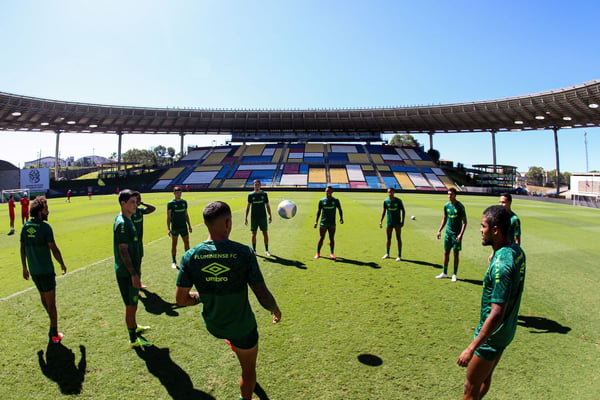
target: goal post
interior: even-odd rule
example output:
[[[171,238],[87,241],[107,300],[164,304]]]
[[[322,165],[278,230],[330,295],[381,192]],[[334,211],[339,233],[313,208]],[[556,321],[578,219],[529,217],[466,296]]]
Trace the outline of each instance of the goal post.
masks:
[[[29,198],[31,198],[29,188],[21,188],[19,189],[4,189],[3,188],[1,197],[0,202],[4,203],[7,202],[11,194],[13,195],[14,201],[19,201],[26,193]]]

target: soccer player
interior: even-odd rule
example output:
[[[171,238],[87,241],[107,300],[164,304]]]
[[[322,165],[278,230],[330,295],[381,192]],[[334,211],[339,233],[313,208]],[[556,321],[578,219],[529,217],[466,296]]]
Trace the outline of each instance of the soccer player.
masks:
[[[21,208],[22,224],[26,224],[24,223],[29,219],[30,211],[29,209],[30,201],[27,194],[28,193],[24,193],[22,198],[20,200]]]
[[[482,245],[492,247],[494,254],[484,278],[479,325],[474,334],[474,338],[471,343],[460,355],[457,361],[458,366],[467,367],[463,399],[481,399],[489,391],[493,372],[499,361],[505,348],[511,343],[516,331],[519,310],[526,272],[526,257],[519,245],[511,242],[509,235],[510,219],[510,213],[505,207],[497,205],[489,207],[484,211],[481,222]]]
[[[382,259],[386,259],[390,257],[389,255],[390,251],[392,231],[395,231],[398,245],[398,256],[395,261],[402,261],[402,247],[401,230],[404,224],[405,218],[405,209],[402,200],[395,197],[395,189],[391,187],[387,189],[388,199],[385,199],[383,203],[383,208],[380,220],[379,227],[382,228],[382,222],[387,212],[386,241],[386,252],[382,258]]]
[[[153,213],[156,209],[156,207],[148,203],[142,202],[141,195],[138,191],[133,191],[136,198],[136,203],[137,205],[135,213],[133,214],[131,218],[134,225],[138,234],[138,240],[140,255],[140,264],[141,266],[141,261],[144,255],[143,240],[143,219],[144,215]],[[146,287],[145,285],[141,284],[140,288],[145,289]]]
[[[520,220],[518,216],[513,212],[511,208],[512,202],[512,197],[510,193],[505,192],[500,194],[499,205],[500,205],[506,208],[511,216],[510,221],[510,225],[508,235],[508,240],[513,243],[521,244],[521,237]],[[491,262],[493,255],[493,251],[487,260]]]
[[[55,272],[51,254],[61,266],[63,276],[67,270],[60,251],[55,242],[51,226],[47,223],[49,212],[46,197],[38,196],[31,202],[31,219],[26,222],[21,232],[20,243],[20,251],[23,277],[27,280],[31,277],[40,294],[41,301],[50,319],[49,339],[51,343],[59,344],[64,335],[57,330],[56,283]]]
[[[131,347],[150,346],[153,344],[140,335],[150,327],[138,325],[136,319],[137,306],[139,298],[139,291],[141,284],[141,260],[139,240],[138,234],[131,218],[137,208],[137,198],[132,190],[126,189],[121,191],[118,198],[121,209],[121,213],[115,218],[113,229],[113,247],[115,262],[115,273],[122,299],[125,304],[125,320],[129,335]]]
[[[262,190],[260,180],[257,179],[253,181],[254,187],[254,191],[248,194],[248,200],[245,213],[245,225],[248,226],[248,215],[250,208],[252,209],[251,218],[251,241],[253,250],[256,251],[256,242],[257,230],[259,227],[263,235],[266,256],[271,256],[268,247],[269,238],[268,235],[268,226],[272,221],[271,210],[268,199],[267,193]],[[268,222],[267,219],[267,213],[268,215]]]
[[[230,207],[224,202],[216,201],[207,205],[203,211],[204,222],[208,229],[208,239],[184,254],[181,260],[181,268],[177,277],[176,301],[179,306],[191,306],[203,302],[202,315],[207,329],[213,336],[224,339],[235,353],[241,365],[241,376],[239,382],[242,400],[246,400],[252,397],[256,381],[256,363],[258,351],[258,334],[256,320],[248,299],[248,285],[252,290],[260,304],[273,315],[273,324],[281,320],[281,312],[273,296],[266,286],[257,262],[256,255],[248,246],[229,240],[233,224]],[[189,292],[194,285],[198,292]]]
[[[167,220],[168,234],[171,238],[172,244],[171,248],[172,262],[172,268],[177,269],[179,268],[176,259],[176,253],[178,238],[180,235],[184,244],[185,251],[190,249],[188,232],[192,233],[192,228],[187,210],[188,208],[187,202],[182,197],[182,189],[179,185],[174,188],[174,199],[170,200],[167,205]]]
[[[450,250],[453,250],[454,260],[454,271],[451,280],[457,282],[457,274],[459,262],[459,253],[462,248],[462,240],[467,224],[467,217],[463,204],[456,200],[457,192],[455,188],[450,188],[447,193],[449,201],[445,204],[443,209],[444,215],[440,226],[437,233],[437,239],[440,239],[442,230],[446,224],[446,229],[444,239],[444,249],[443,272],[435,277],[439,279],[447,277]]]
[[[13,235],[15,232],[14,226],[15,214],[15,208],[16,206],[14,201],[14,197],[12,194],[9,196],[8,203],[9,212],[10,226],[10,230],[8,234],[9,235]]]
[[[317,247],[317,251],[314,257],[316,259],[320,258],[320,251],[325,237],[325,233],[328,232],[329,236],[330,254],[329,258],[335,261],[336,257],[334,253],[336,225],[336,209],[339,210],[340,218],[340,223],[343,224],[343,213],[340,202],[338,199],[332,196],[333,189],[330,185],[325,188],[326,197],[319,200],[317,213],[314,228],[316,228],[320,218],[320,226],[319,230],[320,236]]]
[[[71,195],[71,189],[68,189],[66,193],[66,202],[70,203]]]

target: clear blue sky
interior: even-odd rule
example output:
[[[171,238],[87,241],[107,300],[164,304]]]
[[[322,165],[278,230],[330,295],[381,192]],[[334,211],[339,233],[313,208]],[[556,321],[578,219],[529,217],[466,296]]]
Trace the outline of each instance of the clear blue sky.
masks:
[[[0,15],[0,91],[50,99],[117,105],[161,107],[242,108],[315,108],[403,106],[497,99],[557,89],[600,78],[600,47],[597,32],[600,1],[533,0],[529,1],[337,1],[202,1],[108,0],[99,2],[75,0],[33,1],[4,1]],[[496,135],[498,164],[516,165],[521,172],[532,166],[555,169],[553,132],[549,131],[524,133],[500,133]],[[443,158],[470,165],[493,162],[490,134],[435,134],[434,145]],[[0,132],[0,158],[18,164],[54,153],[55,135],[51,133]],[[117,149],[116,135],[62,134],[60,156],[109,155]],[[583,129],[559,131],[560,171],[583,172],[586,168]],[[125,135],[122,150],[134,147],[148,149],[160,144],[179,148],[179,136]],[[600,170],[600,128],[587,129],[589,170]],[[201,145],[224,142],[225,138],[187,135],[185,145]],[[428,136],[415,136],[428,148]]]

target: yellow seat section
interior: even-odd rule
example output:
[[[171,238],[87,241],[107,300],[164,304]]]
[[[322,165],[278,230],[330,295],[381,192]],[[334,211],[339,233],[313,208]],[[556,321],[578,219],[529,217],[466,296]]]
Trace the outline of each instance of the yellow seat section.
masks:
[[[323,153],[325,148],[323,143],[307,143],[305,146],[305,153]]]
[[[247,146],[247,149],[243,156],[261,156],[264,150],[266,145],[262,144],[253,144],[255,145],[251,145]]]
[[[447,188],[456,188],[456,186],[449,177],[445,176],[438,176],[438,177]]]
[[[183,170],[185,168],[181,167],[173,167],[175,168],[171,168],[168,170],[162,175],[160,179],[163,180],[172,180],[176,178]]]
[[[436,167],[436,166],[432,161],[428,160],[413,160],[414,164],[418,166],[429,167]]]
[[[222,186],[220,187],[227,188],[244,188],[247,181],[247,179],[226,179],[225,181],[224,179]]]
[[[311,183],[327,183],[326,172],[327,171],[323,168],[310,168],[309,171],[308,178],[308,182]]]
[[[390,171],[390,167],[387,165],[378,165],[377,168],[380,171]]]
[[[415,187],[412,182],[408,176],[405,172],[394,172],[394,175],[396,179],[399,183],[402,189],[405,190],[413,190],[416,188]]]
[[[220,185],[222,181],[221,179],[215,179],[210,183],[209,188],[218,188]]]
[[[225,157],[226,157],[227,153],[213,153],[207,157],[202,163],[204,165],[220,165]]]
[[[275,163],[274,164],[279,162],[282,154],[283,153],[283,149],[281,148],[277,148],[274,153],[271,160],[271,163]]]
[[[366,165],[361,165],[362,170],[365,171],[374,171],[374,169],[373,165],[368,164]]]
[[[218,171],[223,167],[220,165],[216,165],[212,166],[199,166],[194,169],[194,172],[211,171]]]
[[[372,154],[371,157],[373,161],[374,164],[385,164],[385,162],[381,156],[380,154]]]
[[[363,153],[348,153],[347,156],[348,154],[349,163],[356,164],[370,164],[370,160],[369,160],[367,155]]]
[[[349,178],[348,180],[347,172],[345,168],[330,168],[330,177],[331,183],[335,183],[344,184],[349,183]]]
[[[247,147],[247,145],[241,145],[236,151],[234,154],[234,157],[240,157],[244,152]]]

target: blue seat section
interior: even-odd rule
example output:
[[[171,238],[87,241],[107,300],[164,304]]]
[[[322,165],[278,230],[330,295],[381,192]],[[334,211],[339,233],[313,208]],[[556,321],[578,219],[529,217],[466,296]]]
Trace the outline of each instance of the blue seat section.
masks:
[[[283,173],[283,169],[279,169],[279,171],[277,173],[276,182],[275,180],[275,185],[279,185],[280,184]]]
[[[183,160],[179,161],[174,165],[177,167],[183,167],[193,165],[197,163],[199,161],[197,160],[191,159],[193,160]]]
[[[391,176],[382,176],[382,179],[384,183],[385,187],[389,187],[400,188],[400,186],[398,182],[395,177]]]
[[[300,164],[299,171],[298,173],[301,174],[308,174],[309,170],[309,166],[306,164]]]
[[[418,167],[410,166],[401,166],[393,165],[391,166],[390,167],[391,171],[398,172],[419,172],[419,168]]]
[[[419,148],[414,148],[415,151],[419,156],[422,160],[430,160],[430,157],[423,151]]]
[[[311,183],[309,182],[307,186],[309,188],[324,188],[328,185],[325,183]]]
[[[382,188],[382,187],[379,180],[377,176],[365,176],[365,179],[369,188],[375,188],[377,189]]]
[[[239,168],[235,166],[231,166],[231,168],[229,172],[227,173],[226,178],[227,179],[231,179],[237,170]]]
[[[430,168],[421,168],[421,172],[424,173],[433,173],[432,169]]]
[[[325,161],[324,157],[304,157],[304,162],[307,163],[316,164],[314,163],[323,164],[325,163]]]
[[[366,147],[369,153],[372,154],[384,154],[384,151],[382,147],[381,146],[371,145],[366,145]]]
[[[257,164],[261,163],[263,164],[267,163],[271,163],[272,156],[246,156],[244,157],[243,157],[240,163],[245,164]]]
[[[347,153],[328,153],[328,158],[330,163],[348,163],[349,161]]]
[[[255,179],[259,179],[261,182],[261,184],[268,182],[268,185],[270,185],[275,173],[275,170],[255,170],[250,173],[250,179],[254,180]]]
[[[216,176],[215,179],[223,179],[227,176],[227,172],[232,168],[230,165],[226,165],[224,166],[223,166]]]
[[[332,188],[348,188],[351,186],[348,184],[332,184],[334,183],[331,184]],[[323,186],[328,186],[326,185],[325,185]]]
[[[255,179],[259,179],[259,180],[263,186],[270,186],[272,183],[272,179],[266,179],[254,178],[250,178],[246,181],[246,185],[249,186],[253,186],[254,182]]]

